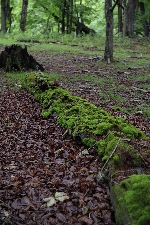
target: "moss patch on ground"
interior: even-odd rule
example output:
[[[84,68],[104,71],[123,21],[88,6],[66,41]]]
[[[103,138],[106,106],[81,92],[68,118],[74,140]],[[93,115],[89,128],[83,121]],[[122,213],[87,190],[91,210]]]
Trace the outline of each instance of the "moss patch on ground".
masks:
[[[125,162],[125,159],[122,159],[121,155],[123,151],[131,158],[134,166],[140,166],[141,160],[140,156],[136,150],[126,142],[126,139],[147,139],[144,133],[132,125],[126,122],[125,118],[115,117],[113,116],[105,110],[97,108],[97,107],[86,100],[76,96],[72,96],[70,92],[60,87],[57,82],[52,80],[49,75],[30,74],[26,76],[26,80],[29,91],[33,93],[37,99],[41,104],[43,109],[42,114],[43,118],[47,118],[49,116],[55,115],[59,124],[67,130],[79,144],[85,144],[88,148],[97,145],[98,153],[104,163],[108,159],[116,145],[119,138],[120,140],[117,150],[111,159],[110,163],[113,167],[114,164],[120,168],[122,167]]]
[[[133,175],[129,178],[123,181],[120,185],[116,185],[111,189],[112,199],[115,200],[116,216],[116,221],[117,225],[127,224],[138,225],[146,225],[150,224],[150,175],[140,174],[142,175]]]

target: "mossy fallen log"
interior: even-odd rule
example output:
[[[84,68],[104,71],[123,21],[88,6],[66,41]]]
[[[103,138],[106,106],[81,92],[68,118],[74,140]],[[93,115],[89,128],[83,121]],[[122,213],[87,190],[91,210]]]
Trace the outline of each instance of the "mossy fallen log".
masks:
[[[47,75],[43,75],[29,74],[27,77],[28,86],[31,92],[33,92],[36,97],[42,105],[42,116],[45,118],[54,114],[57,115],[57,119],[58,123],[62,125],[72,136],[76,140],[78,144],[85,144],[89,147],[95,145],[103,163],[108,159],[116,144],[119,138],[121,139],[119,143],[116,151],[110,161],[111,166],[116,166],[119,168],[124,167],[126,161],[130,161],[132,165],[140,167],[142,163],[142,159],[138,151],[133,148],[130,144],[130,139],[147,139],[144,133],[132,125],[126,122],[124,118],[116,117],[113,116],[109,113],[102,109],[97,108],[97,107],[86,100],[76,96],[72,96],[68,91],[58,86],[58,83],[51,80]]]

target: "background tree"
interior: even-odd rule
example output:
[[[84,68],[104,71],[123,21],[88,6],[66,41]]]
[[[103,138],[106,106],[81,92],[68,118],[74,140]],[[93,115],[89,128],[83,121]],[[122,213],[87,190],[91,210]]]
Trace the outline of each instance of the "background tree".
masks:
[[[105,9],[106,25],[106,40],[105,45],[104,60],[108,61],[109,62],[113,60],[113,15],[112,0],[105,0]]]
[[[5,0],[1,0],[1,31],[4,33],[6,33],[7,30],[6,25],[6,1]]]
[[[122,34],[123,30],[123,17],[122,13],[124,8],[123,8],[122,4],[122,0],[119,0],[118,3],[118,32],[121,32]]]
[[[144,2],[140,1],[138,4],[140,11],[139,16],[139,20],[141,24],[143,27],[144,32],[144,36],[149,37],[150,31],[150,5],[148,0],[142,1]],[[141,32],[139,33],[142,33],[142,29]]]
[[[10,31],[15,34],[19,34],[19,30],[25,31],[31,36],[45,35],[48,37],[52,32],[57,33],[70,34],[76,31],[77,35],[82,33],[87,34],[96,32],[102,36],[106,35],[105,34],[105,21],[104,0],[29,0],[31,1],[23,0],[1,0],[1,29],[5,33],[11,27]],[[128,36],[131,37],[137,34],[149,36],[150,18],[150,0],[139,0],[139,8],[137,5],[138,0],[118,0],[118,7],[115,8],[114,13],[114,28],[112,29],[116,29],[120,32],[123,32],[124,36]],[[112,4],[115,1],[117,0],[112,0]],[[123,29],[122,24],[124,24]]]
[[[124,5],[124,21],[123,36],[133,37],[134,35],[134,25],[136,14],[137,9],[138,5],[138,0],[128,0],[128,3],[127,0],[125,0],[123,1]]]
[[[112,5],[112,0],[105,0],[105,10],[106,26],[106,40],[105,45],[104,60],[108,62],[108,63],[113,60],[113,11],[116,6],[117,5],[119,0],[116,0],[113,6]]]
[[[22,5],[22,10],[21,14],[20,27],[21,31],[25,32],[23,31],[25,31],[27,16],[27,12],[28,4],[28,0],[23,0]]]
[[[10,6],[10,0],[1,0],[1,31],[4,33],[8,32],[7,31],[11,26],[11,12],[12,8]]]

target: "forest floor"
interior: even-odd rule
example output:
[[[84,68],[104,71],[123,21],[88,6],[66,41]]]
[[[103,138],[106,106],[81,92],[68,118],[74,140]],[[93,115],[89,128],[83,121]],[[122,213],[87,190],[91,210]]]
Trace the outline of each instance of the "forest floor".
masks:
[[[21,90],[14,91],[14,84],[9,83],[2,69],[0,72],[0,175],[1,179],[0,188],[0,224],[10,225],[15,224],[20,225],[24,224],[37,225],[61,224],[88,225],[93,224],[98,225],[115,224],[114,211],[111,201],[108,183],[104,180],[99,179],[98,174],[102,167],[101,161],[94,148],[90,151],[88,155],[84,154],[85,146],[79,146],[70,138],[63,139],[64,128],[57,124],[55,116],[47,119],[42,119],[41,114],[41,107],[34,97],[25,90]],[[150,120],[148,116],[145,116],[145,110],[150,104],[150,89],[141,86],[150,83],[150,67],[140,68],[129,68],[123,69],[117,68],[112,64],[106,64],[97,56],[64,53],[60,54],[43,51],[37,53],[31,52],[38,62],[42,63],[48,73],[52,73],[56,72],[60,75],[55,77],[63,88],[67,89],[73,94],[86,99],[97,106],[106,110],[115,116],[125,117],[127,121],[137,127],[150,137]],[[141,155],[143,159],[141,167],[144,173],[150,174],[150,158],[146,153],[150,148],[150,141],[144,141],[134,140],[132,143]],[[114,181],[119,182],[123,179],[136,172],[128,161],[126,169],[122,168],[118,173],[118,178]],[[138,79],[142,74],[146,74],[142,79]]]

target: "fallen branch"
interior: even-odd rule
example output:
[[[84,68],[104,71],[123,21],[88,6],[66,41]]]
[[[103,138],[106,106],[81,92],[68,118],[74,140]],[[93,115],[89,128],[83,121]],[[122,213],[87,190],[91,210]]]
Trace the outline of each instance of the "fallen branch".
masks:
[[[146,93],[150,93],[150,90],[147,90],[135,87],[131,87],[135,90],[140,91]]]
[[[120,137],[114,149],[109,157],[102,168],[101,171],[102,172],[109,161],[112,157],[116,150],[121,139]]]

